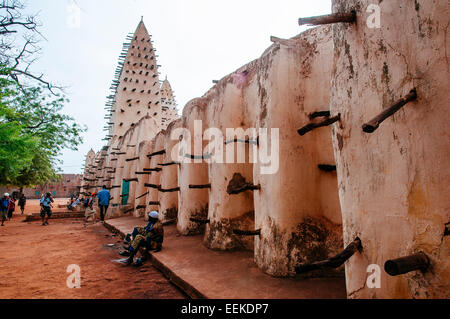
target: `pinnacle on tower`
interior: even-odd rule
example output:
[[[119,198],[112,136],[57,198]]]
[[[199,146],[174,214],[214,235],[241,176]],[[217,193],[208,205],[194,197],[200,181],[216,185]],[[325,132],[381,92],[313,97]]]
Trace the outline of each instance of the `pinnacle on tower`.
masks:
[[[151,87],[154,81],[159,81],[159,77],[158,66],[156,60],[155,50],[152,44],[151,37],[146,28],[142,18],[135,32],[127,36],[127,41],[123,46],[123,50],[120,56],[115,78],[111,87],[113,94],[108,97],[107,107],[110,111],[107,127],[109,129],[108,140],[115,136],[123,136],[135,121],[148,113],[155,119],[157,123],[161,123],[162,110],[160,102],[159,89]]]

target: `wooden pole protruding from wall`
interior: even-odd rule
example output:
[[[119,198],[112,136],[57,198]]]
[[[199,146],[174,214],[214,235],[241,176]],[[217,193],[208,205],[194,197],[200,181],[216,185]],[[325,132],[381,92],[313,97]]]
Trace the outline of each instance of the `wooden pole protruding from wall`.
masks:
[[[132,178],[130,179],[122,179],[126,182],[138,182],[138,178]]]
[[[378,115],[368,122],[363,124],[362,128],[364,132],[369,133],[373,133],[379,126],[383,121],[394,114],[399,110],[406,104],[409,102],[417,99],[417,93],[415,87],[404,97],[396,101],[393,105],[388,108],[384,110]]]
[[[330,117],[331,115],[330,111],[315,111],[317,112],[310,113],[308,116],[311,120],[318,117]]]
[[[211,189],[211,184],[206,184],[202,185],[189,185],[189,188],[192,189],[209,189],[207,188]]]
[[[311,131],[317,128],[325,126],[328,126],[340,120],[340,114],[336,115],[337,116],[327,118],[324,120],[320,122],[316,123],[310,123],[298,130],[298,134],[302,136]]]
[[[235,195],[249,190],[253,191],[262,189],[260,185],[255,185],[251,183],[246,182],[245,178],[240,174],[239,173],[235,173],[233,177],[230,181],[227,187],[227,193],[231,195]]]
[[[185,158],[194,159],[192,160],[199,159],[199,160],[206,159],[211,159],[212,155],[212,154],[193,155],[191,154],[185,154]]]
[[[336,171],[336,165],[323,164],[319,164],[318,167],[319,169],[323,171],[328,172]]]
[[[158,206],[160,205],[160,202],[158,201],[151,201],[150,200],[149,205],[153,205]]]
[[[233,233],[236,235],[243,236],[259,236],[261,233],[261,229],[249,231],[250,230],[243,230],[233,229]]]
[[[160,168],[144,168],[143,171],[146,172],[159,172],[163,170]]]
[[[159,188],[158,190],[161,192],[165,193],[174,192],[178,192],[180,191],[180,187],[175,187],[177,188],[165,189]]]
[[[159,190],[160,189],[160,185],[150,184],[147,183],[143,185],[145,186],[145,187],[157,189]]]
[[[157,164],[164,167],[175,165],[179,165],[180,163],[181,162],[177,162],[173,161],[175,162],[173,162]]]
[[[225,145],[233,143],[243,143],[255,145],[259,145],[259,138],[253,139],[245,139],[247,140],[239,139],[235,138],[235,139],[227,141],[225,141]]]
[[[139,160],[139,157],[136,157],[132,158],[126,159],[126,163],[127,162]]]
[[[150,193],[148,192],[144,193],[146,194],[141,195],[135,199],[139,199],[148,195]]]
[[[295,269],[297,274],[325,268],[337,268],[343,264],[352,256],[358,251],[362,250],[361,240],[357,237],[354,241],[347,246],[343,251],[335,256],[325,260],[311,263],[303,264],[298,265]]]
[[[162,151],[155,152],[147,155],[148,158],[150,158],[154,156],[161,155],[167,154],[166,153],[166,151],[164,150],[160,150]]]
[[[336,13],[325,15],[308,17],[304,18],[299,18],[298,22],[300,26],[301,25],[320,25],[345,22],[343,23],[354,23],[356,20],[356,13],[357,12],[353,11],[352,12],[342,13]]]
[[[430,260],[426,254],[422,252],[418,252],[418,253],[404,257],[386,261],[384,266],[385,272],[392,276],[396,276],[417,270],[424,272],[427,270],[430,264]]]
[[[201,224],[209,224],[210,222],[210,220],[208,219],[202,219],[194,218],[190,218],[190,221]]]

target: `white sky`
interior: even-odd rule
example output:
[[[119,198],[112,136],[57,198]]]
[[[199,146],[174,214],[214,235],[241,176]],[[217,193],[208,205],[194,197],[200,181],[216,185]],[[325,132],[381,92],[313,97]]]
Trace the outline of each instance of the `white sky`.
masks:
[[[78,152],[65,151],[61,157],[63,161],[61,168],[66,173],[80,173],[85,154],[92,148],[97,152],[104,144],[104,106],[125,37],[130,32],[134,32],[142,16],[159,55],[158,60],[161,81],[167,75],[176,96],[179,112],[189,100],[201,96],[213,85],[212,80],[218,80],[243,65],[257,58],[271,45],[270,35],[289,39],[307,28],[298,26],[297,18],[331,13],[331,0],[227,0],[75,0],[82,11],[79,29],[70,27],[68,6],[74,0],[28,0],[28,12],[38,12],[43,25],[41,31],[47,41],[42,41],[43,53],[34,68],[35,72],[44,72],[50,81],[68,87],[67,92],[70,102],[63,111],[88,128]]]

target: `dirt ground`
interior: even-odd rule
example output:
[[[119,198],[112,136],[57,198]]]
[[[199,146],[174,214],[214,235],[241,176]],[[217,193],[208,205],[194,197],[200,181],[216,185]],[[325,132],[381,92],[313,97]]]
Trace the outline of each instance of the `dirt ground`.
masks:
[[[149,262],[138,268],[112,262],[113,259],[124,258],[118,255],[123,244],[120,238],[112,234],[100,223],[84,225],[83,220],[75,219],[50,220],[50,226],[42,226],[40,222],[25,223],[22,215],[16,210],[13,220],[5,222],[5,227],[0,227],[0,299],[59,299],[63,298],[72,299],[121,299],[125,298],[176,299],[185,298],[184,294],[174,286],[157,270]],[[68,289],[66,282],[70,275],[67,271],[67,266],[77,264],[81,270],[81,289]],[[27,210],[28,214],[37,211]],[[107,246],[114,243],[113,247]]]
[[[29,199],[31,200],[27,200],[24,212],[24,215],[31,215],[32,213],[36,213],[40,211],[40,201],[36,199]],[[52,211],[54,212],[67,211],[66,205],[69,203],[69,199],[57,198],[54,201]],[[21,213],[20,209],[16,201],[16,209],[15,213],[18,217]],[[59,207],[60,205],[65,207]]]

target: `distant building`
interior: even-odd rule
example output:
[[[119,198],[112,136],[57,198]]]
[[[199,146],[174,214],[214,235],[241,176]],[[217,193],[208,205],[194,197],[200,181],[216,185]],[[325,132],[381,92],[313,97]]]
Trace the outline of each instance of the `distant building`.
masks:
[[[40,198],[42,194],[44,194],[48,192],[52,194],[53,197],[58,198],[68,198],[73,195],[77,195],[80,191],[83,175],[79,174],[62,174],[59,182],[50,183],[42,185],[37,186],[33,188],[24,188],[23,192],[28,199],[36,199]],[[4,187],[0,187],[0,194],[8,193],[11,194],[15,192],[19,192],[19,187],[6,187],[2,186]]]

